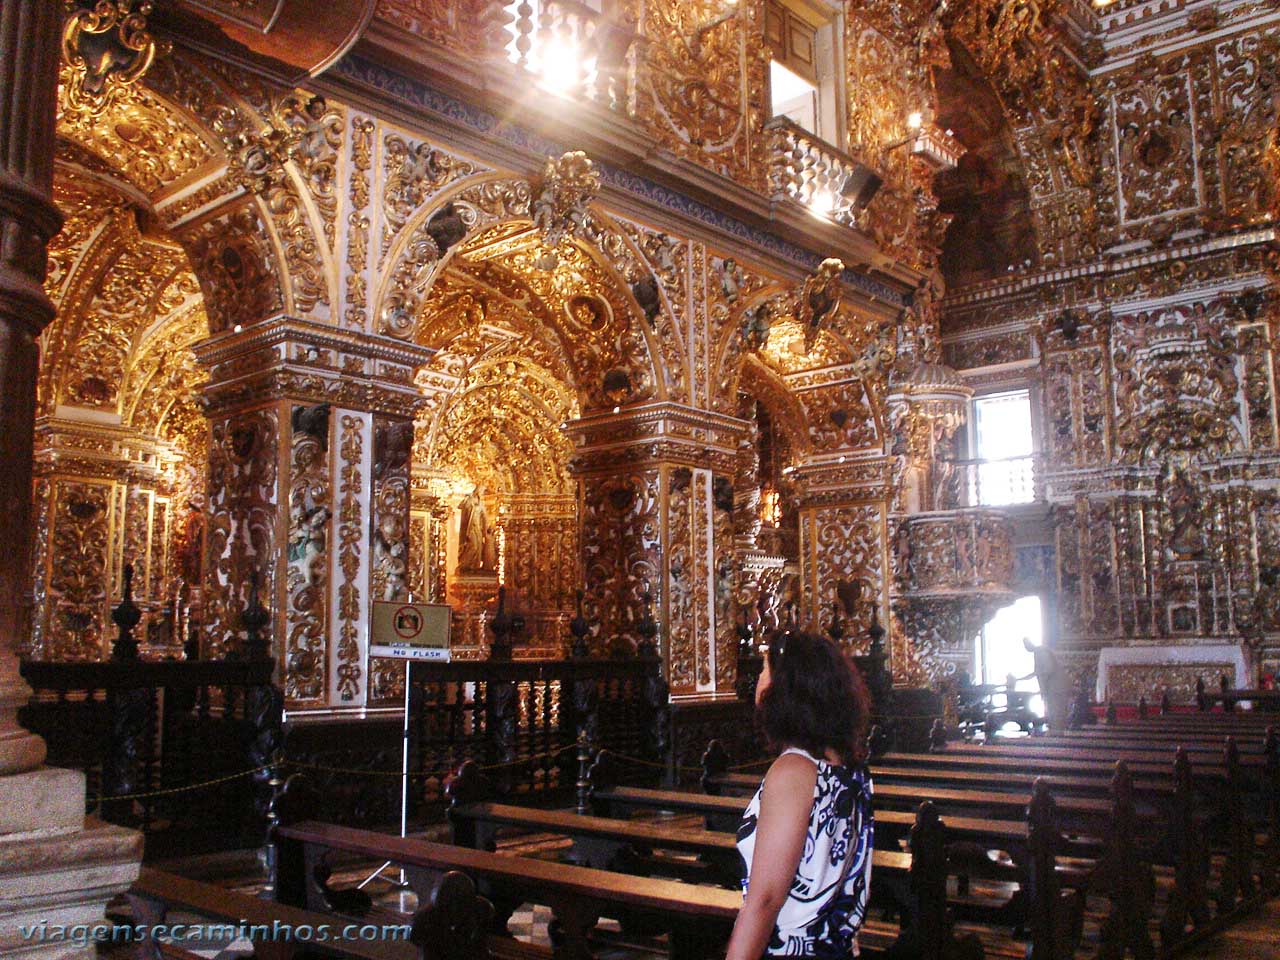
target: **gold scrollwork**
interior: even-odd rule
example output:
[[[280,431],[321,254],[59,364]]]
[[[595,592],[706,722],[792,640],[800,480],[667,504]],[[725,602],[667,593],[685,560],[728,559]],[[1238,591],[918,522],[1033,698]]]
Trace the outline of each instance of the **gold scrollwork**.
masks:
[[[147,19],[153,8],[151,0],[96,0],[91,7],[82,6],[77,0],[68,0],[66,6],[72,11],[65,22],[62,40],[63,57],[73,70],[66,92],[68,106],[84,119],[97,120],[113,108],[131,87],[143,77],[159,53],[169,51],[167,42],[157,41],[148,30]]]

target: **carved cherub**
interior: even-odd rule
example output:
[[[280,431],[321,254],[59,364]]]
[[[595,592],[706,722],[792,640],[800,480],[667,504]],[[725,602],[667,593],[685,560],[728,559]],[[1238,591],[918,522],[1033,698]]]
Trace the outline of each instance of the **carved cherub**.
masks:
[[[586,224],[589,204],[593,201],[600,188],[600,177],[589,157],[581,151],[570,151],[557,158],[548,160],[544,168],[539,190],[531,205],[533,223],[542,235],[544,244],[554,251],[565,238],[576,235]]]
[[[301,574],[304,584],[313,587],[319,585],[323,567],[322,561],[326,545],[326,526],[332,512],[327,507],[317,506],[308,510],[302,503],[298,502],[291,507],[288,558],[290,566]]]
[[[838,310],[842,297],[840,277],[846,267],[839,258],[826,258],[804,283],[796,304],[796,316],[804,328],[804,345],[806,354],[812,350],[822,325]]]
[[[726,258],[722,261],[720,273],[722,294],[729,304],[735,303],[741,293],[742,273],[734,258]]]
[[[777,297],[758,304],[755,308],[744,311],[742,315],[742,330],[745,347],[749,350],[762,350],[767,345],[772,325],[785,307]]]
[[[392,601],[402,598],[407,570],[406,549],[396,517],[388,515],[383,517],[376,532],[374,540],[374,564],[384,577],[383,600]]]
[[[332,155],[335,151],[330,139],[327,101],[322,96],[316,95],[307,100],[298,115],[302,127],[297,144],[293,151],[295,159],[314,162]]]

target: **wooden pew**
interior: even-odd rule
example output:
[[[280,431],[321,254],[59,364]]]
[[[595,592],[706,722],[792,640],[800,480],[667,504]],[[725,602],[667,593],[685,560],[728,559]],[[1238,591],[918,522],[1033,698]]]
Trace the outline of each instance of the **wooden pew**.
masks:
[[[480,849],[493,849],[499,828],[512,827],[566,836],[573,841],[572,860],[592,866],[614,869],[634,868],[668,870],[687,879],[705,880],[706,867],[690,871],[687,864],[638,862],[653,849],[696,854],[712,868],[714,882],[735,888],[741,885],[740,864],[734,831],[741,818],[743,804],[720,801],[710,815],[703,806],[693,811],[714,818],[722,830],[692,829],[650,820],[625,819],[529,808],[493,803],[493,791],[474,764],[467,761],[445,785],[450,798],[449,815],[456,843]],[[1025,822],[962,817],[946,817],[947,835],[972,847],[982,844],[985,864],[967,866],[963,875],[974,874],[1017,881],[1016,871],[985,858],[985,850],[999,850],[1021,855],[1026,845],[1027,830]],[[877,843],[875,864],[890,873],[905,874],[911,860],[899,860],[894,848],[907,839],[919,820],[917,811],[875,810]]]
[[[337,852],[357,855],[372,861],[389,861],[403,868],[414,891],[430,891],[444,874],[457,871],[472,879],[494,906],[493,932],[504,935],[509,915],[524,901],[551,907],[555,922],[553,957],[579,960],[593,956],[588,937],[600,917],[638,920],[646,927],[661,927],[669,936],[671,955],[676,960],[714,956],[724,946],[741,902],[741,893],[669,880],[640,878],[596,869],[504,855],[322,823],[310,822],[279,829],[280,874],[277,897],[283,902],[319,910],[324,907],[323,893],[315,878],[325,856]]]
[[[1273,728],[1251,732],[1231,732],[1218,735],[1188,735],[1155,727],[1120,726],[1070,732],[1059,735],[1051,734],[1032,738],[1032,742],[1041,747],[1061,747],[1090,749],[1146,750],[1157,749],[1171,751],[1179,747],[1199,753],[1220,752],[1228,735],[1234,738],[1242,754],[1263,754],[1272,747],[1275,735]],[[1023,739],[997,735],[994,743],[1021,743]]]
[[[941,751],[925,754],[890,754],[887,759],[897,762],[909,762],[914,766],[931,769],[970,769],[988,771],[994,776],[1014,776],[1031,773],[1047,776],[1081,774],[1109,777],[1114,771],[1114,763],[1103,760],[1075,760],[1059,757],[1047,758],[1029,751],[1011,756],[1004,755],[998,752],[958,752],[945,748]],[[1154,762],[1128,763],[1132,773],[1150,780],[1169,777],[1169,762]],[[1196,780],[1219,781],[1225,779],[1225,770],[1214,768],[1195,772]]]
[[[501,933],[512,910],[523,901],[551,906],[559,936],[553,936],[553,957],[585,960],[593,955],[588,936],[600,917],[606,916],[666,931],[673,960],[720,956],[741,903],[740,891],[623,874],[589,867],[555,863],[311,822],[281,829],[279,899],[287,903],[305,903],[316,910],[324,905],[322,890],[315,878],[325,856],[335,851],[359,855],[372,861],[388,859],[405,868],[412,888],[430,890],[448,871],[462,872],[487,891],[496,908],[494,922]],[[955,937],[946,911],[944,871],[940,888],[936,873],[945,863],[945,832],[935,812],[927,804],[921,808],[912,836],[918,854],[889,856],[876,863],[889,873],[904,873],[914,897],[914,910],[892,951],[893,956],[980,960],[984,952],[975,937]]]
[[[163,942],[151,935],[157,925],[164,925],[170,912],[181,911],[222,925],[246,928],[254,942],[253,955],[261,960],[291,960],[302,955],[353,958],[357,960],[432,960],[437,957],[461,960],[482,955],[484,929],[480,923],[468,930],[458,927],[451,943],[470,951],[441,952],[433,947],[428,957],[425,946],[444,915],[463,915],[457,908],[468,897],[475,899],[474,889],[457,876],[439,887],[416,914],[402,924],[410,933],[404,940],[342,938],[344,924],[327,915],[279,904],[144,866],[126,896],[132,909],[134,928],[143,927],[147,934],[137,940],[137,960],[158,960],[162,957],[195,959],[199,956],[175,943]],[[330,940],[300,939],[293,935],[304,928],[314,930],[337,927]],[[484,915],[482,901],[476,916]]]
[[[1152,781],[1150,788],[1169,798],[1167,823],[1141,828],[1136,813],[1136,786],[1125,763],[1113,768],[1107,791],[1112,800],[1104,851],[1093,886],[1112,900],[1107,936],[1112,948],[1146,949],[1148,933],[1140,935],[1126,926],[1153,919],[1149,891],[1153,861],[1172,866],[1174,883],[1159,925],[1162,953],[1183,942],[1225,925],[1236,905],[1254,901],[1259,884],[1274,890],[1280,863],[1280,756],[1272,751],[1265,773],[1270,806],[1266,820],[1268,841],[1258,864],[1254,862],[1253,833],[1242,804],[1248,792],[1238,757],[1228,738],[1218,778],[1225,789],[1217,794],[1222,807],[1215,849],[1223,855],[1224,867],[1215,885],[1210,875],[1211,847],[1187,750],[1178,750],[1166,780]],[[938,755],[894,755],[891,764],[872,764],[878,793],[897,769],[906,783],[1007,784],[1025,775],[1013,770],[983,771],[977,764],[957,770],[928,766]],[[1048,879],[1042,863],[1037,863],[1036,825],[1029,823],[1031,927],[1044,937],[1050,920],[1034,913],[1042,894],[1055,902],[1070,897],[1057,875]],[[723,749],[713,742],[704,755],[704,787],[754,790],[759,776],[729,774]],[[1053,808],[1054,851],[1064,850],[1055,805],[1048,797],[1050,778],[1037,778],[1033,784],[1028,817],[1037,809]],[[1061,955],[1032,949],[1032,956],[1056,957]],[[1115,825],[1122,824],[1123,843]]]
[[[912,823],[909,810],[888,808],[886,803],[898,807],[923,800],[940,809],[953,842],[947,848],[960,893],[968,893],[969,877],[981,877],[1019,885],[1013,899],[995,906],[968,906],[967,916],[1022,931],[1026,917],[1024,888],[1030,867],[1027,824],[1024,818],[1030,796],[899,785],[876,785],[874,798],[877,846],[903,842]],[[668,811],[698,815],[711,830],[735,831],[748,801],[746,796],[721,796],[617,786],[617,772],[608,752],[603,750],[587,775],[591,785],[591,808],[607,816],[631,810]],[[1073,821],[1087,815],[1094,837],[1082,835],[1078,826],[1072,839],[1060,835],[1055,855],[1085,859],[1097,858],[1102,852],[1103,825],[1111,809],[1106,801],[1083,802],[1071,797],[1065,802],[1074,807]],[[1076,889],[1088,883],[1086,873],[1077,867],[1060,869],[1061,881]],[[954,812],[976,806],[984,816]]]
[[[592,809],[605,816],[610,808],[672,809],[704,816],[711,829],[735,829],[747,802],[743,797],[716,797],[673,791],[618,787],[619,778],[618,764],[609,751],[601,751],[592,767],[589,777]],[[1023,818],[1030,799],[1029,791],[1010,791],[941,786],[924,783],[877,783],[874,794],[877,820],[891,826],[890,812],[912,807],[924,800],[932,802],[956,829],[955,817],[1017,821]],[[1095,797],[1062,797],[1057,805],[1065,830],[1087,834],[1110,815],[1109,800]],[[760,785],[756,777],[753,786]]]
[[[1018,770],[1012,770],[994,775],[986,769],[955,769],[918,766],[914,762],[917,755],[890,755],[869,768],[877,788],[888,783],[983,789],[997,781],[1004,788],[1030,791],[1035,780],[1040,779],[1058,796],[1092,796],[1106,798],[1110,792],[1110,774],[1076,775],[1039,775]],[[729,773],[729,760],[720,742],[712,740],[703,756],[701,785],[708,794],[753,792],[760,784],[760,774]],[[1136,793],[1150,795],[1154,798],[1170,798],[1174,792],[1174,785],[1170,780],[1158,778],[1134,782]]]
[[[992,756],[1017,757],[1032,753],[1041,759],[1062,759],[1074,762],[1083,761],[1098,761],[1111,764],[1123,759],[1127,764],[1155,763],[1167,764],[1169,751],[1158,747],[1142,748],[1125,747],[1109,748],[1067,745],[1063,746],[1039,746],[1039,738],[998,738],[992,742],[982,743],[948,742],[944,749],[950,753]],[[1207,767],[1224,766],[1221,743],[1216,749],[1188,750],[1190,760],[1198,766]],[[1248,754],[1240,757],[1240,764],[1247,768],[1262,768],[1265,764],[1265,758],[1260,751],[1256,754]]]

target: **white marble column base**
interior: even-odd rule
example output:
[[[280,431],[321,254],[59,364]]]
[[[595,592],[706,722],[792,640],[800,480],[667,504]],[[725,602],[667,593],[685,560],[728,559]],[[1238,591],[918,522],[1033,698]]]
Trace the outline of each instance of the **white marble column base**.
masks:
[[[41,767],[27,772],[0,777],[0,843],[75,833],[83,828],[85,817],[85,777],[81,771],[49,767]]]

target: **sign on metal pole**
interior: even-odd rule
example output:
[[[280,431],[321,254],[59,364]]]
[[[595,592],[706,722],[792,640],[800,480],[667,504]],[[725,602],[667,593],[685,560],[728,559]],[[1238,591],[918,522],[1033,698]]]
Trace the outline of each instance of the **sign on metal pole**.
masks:
[[[373,605],[370,655],[415,660],[433,660],[446,661],[450,659],[450,635],[451,611],[449,605],[439,604],[407,603],[391,601],[375,601]]]

